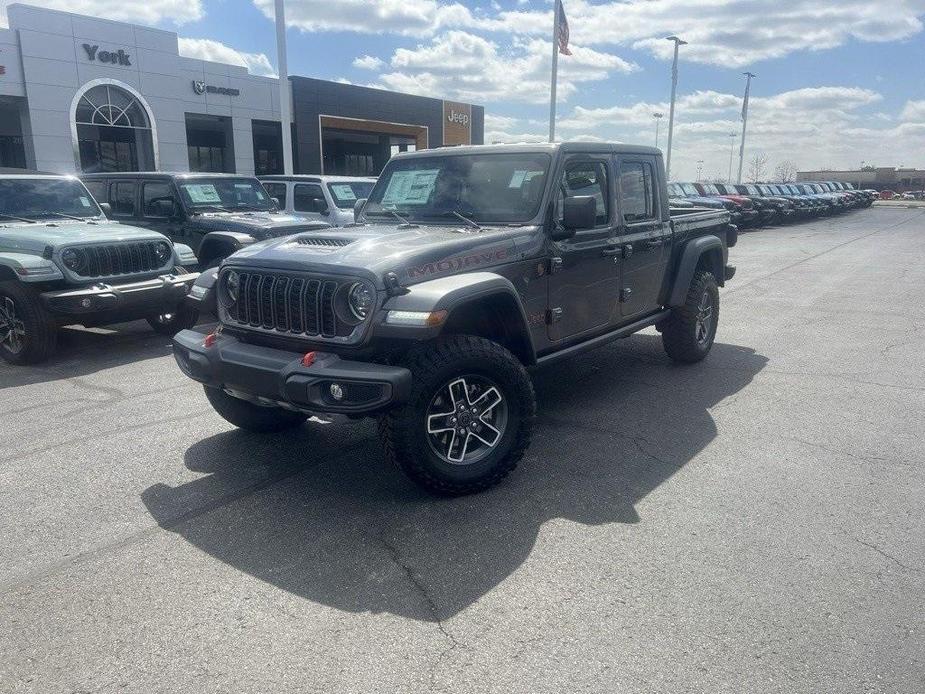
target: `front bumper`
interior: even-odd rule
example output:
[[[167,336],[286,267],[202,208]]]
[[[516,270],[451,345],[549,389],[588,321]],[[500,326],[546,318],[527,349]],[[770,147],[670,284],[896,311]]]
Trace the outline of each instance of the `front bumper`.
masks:
[[[116,285],[98,283],[86,288],[45,292],[40,295],[43,303],[50,313],[58,315],[75,316],[103,313],[128,313],[149,314],[162,308],[173,309],[182,303],[189,289],[198,277],[200,273],[188,273],[180,275],[167,274],[145,281]]]
[[[372,414],[406,401],[411,387],[411,372],[405,368],[343,359],[332,353],[315,352],[314,364],[306,367],[301,364],[304,354],[245,343],[235,337],[218,334],[213,345],[206,348],[203,334],[185,329],[173,338],[174,356],[180,368],[187,376],[208,386],[222,388],[240,398],[260,404],[290,407],[309,412],[360,415]],[[344,398],[336,400],[331,394],[331,384],[339,385]]]

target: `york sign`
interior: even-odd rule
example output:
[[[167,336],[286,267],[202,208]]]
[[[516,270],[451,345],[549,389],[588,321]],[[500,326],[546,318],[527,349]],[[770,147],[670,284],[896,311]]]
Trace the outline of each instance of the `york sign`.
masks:
[[[103,50],[101,52],[98,45],[92,45],[85,43],[82,46],[86,53],[89,60],[127,66],[131,66],[130,57],[122,48],[115,52]]]

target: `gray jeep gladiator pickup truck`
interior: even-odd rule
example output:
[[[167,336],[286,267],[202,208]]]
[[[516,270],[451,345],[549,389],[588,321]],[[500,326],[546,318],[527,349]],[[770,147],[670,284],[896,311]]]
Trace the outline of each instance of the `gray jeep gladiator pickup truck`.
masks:
[[[202,384],[213,408],[233,425],[253,431],[274,432],[301,425],[310,416],[377,416],[384,452],[421,486],[440,494],[468,494],[498,484],[516,465],[530,442],[536,405],[528,367],[546,364],[655,325],[669,357],[682,363],[703,360],[713,344],[719,313],[719,288],[735,274],[726,257],[738,234],[727,212],[689,208],[671,216],[661,152],[657,149],[616,144],[567,143],[548,145],[472,146],[399,154],[388,163],[367,200],[358,201],[357,223],[334,232],[312,232],[250,245],[222,262],[215,285],[220,324],[209,336],[188,329],[174,336],[174,353],[181,370]]]
[[[55,349],[58,326],[79,324],[90,327],[145,318],[156,332],[169,335],[196,324],[197,314],[184,300],[198,273],[186,270],[197,261],[190,247],[172,243],[160,233],[109,221],[83,184],[74,177],[49,174],[0,172],[0,358],[14,364],[36,363],[48,357]]]

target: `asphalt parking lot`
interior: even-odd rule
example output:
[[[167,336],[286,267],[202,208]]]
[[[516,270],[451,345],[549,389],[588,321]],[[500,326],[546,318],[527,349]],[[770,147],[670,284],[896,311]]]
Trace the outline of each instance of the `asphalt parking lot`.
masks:
[[[350,427],[310,424],[296,434],[260,437],[234,430],[210,410],[199,387],[179,374],[166,341],[138,322],[111,330],[67,330],[58,357],[40,368],[0,368],[0,692],[925,692],[925,330],[925,210],[882,207],[810,223],[743,234],[730,256],[739,272],[723,291],[718,341],[707,361],[689,368],[670,364],[653,330],[534,374],[541,414],[534,443],[521,467],[501,486],[478,496],[444,501],[423,495],[383,462],[372,422]]]

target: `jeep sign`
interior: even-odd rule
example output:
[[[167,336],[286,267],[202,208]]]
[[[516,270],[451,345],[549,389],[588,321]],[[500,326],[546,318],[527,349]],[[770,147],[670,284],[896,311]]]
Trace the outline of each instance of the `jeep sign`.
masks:
[[[131,66],[130,56],[122,48],[115,52],[103,50],[101,52],[98,45],[91,45],[85,42],[82,46],[87,56],[88,60],[121,65],[126,66]]]
[[[466,145],[471,144],[471,105],[462,103],[443,101],[443,108],[444,119],[443,128],[443,145]]]

